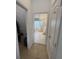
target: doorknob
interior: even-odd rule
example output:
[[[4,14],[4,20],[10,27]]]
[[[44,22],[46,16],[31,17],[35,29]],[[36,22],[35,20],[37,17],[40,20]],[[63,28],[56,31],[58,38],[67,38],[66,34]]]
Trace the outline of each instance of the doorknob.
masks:
[[[48,37],[51,38],[50,34]]]
[[[54,46],[55,48],[57,44],[55,42]]]
[[[57,47],[57,42],[55,42],[53,43],[54,47]]]

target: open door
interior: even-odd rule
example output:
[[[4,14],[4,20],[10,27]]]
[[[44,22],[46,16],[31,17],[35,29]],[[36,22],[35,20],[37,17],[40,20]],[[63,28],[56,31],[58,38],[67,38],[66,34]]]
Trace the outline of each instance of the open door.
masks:
[[[56,51],[57,47],[57,43],[58,39],[59,31],[61,19],[61,9],[62,11],[61,7],[55,7],[53,10],[53,12],[51,12],[50,18],[48,26],[48,30],[47,39],[47,47],[49,58],[50,59],[55,59]]]

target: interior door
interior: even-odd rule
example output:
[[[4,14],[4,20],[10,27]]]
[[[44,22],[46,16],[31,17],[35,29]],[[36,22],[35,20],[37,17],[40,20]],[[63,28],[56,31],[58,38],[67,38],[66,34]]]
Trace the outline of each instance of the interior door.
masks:
[[[52,59],[55,59],[56,55],[57,48],[58,44],[57,46],[58,42],[60,33],[59,35],[59,33],[61,21],[62,20],[61,15],[62,11],[61,7],[56,7],[56,21],[54,34],[53,47],[52,55],[53,53]]]
[[[48,28],[47,42],[47,47],[48,51],[49,59],[55,59],[56,51],[57,43],[59,31],[60,24],[61,16],[61,7],[55,7],[53,10],[53,12],[51,12],[50,17]]]
[[[16,12],[17,22],[19,23],[20,29],[23,33],[24,35],[26,32],[26,17],[27,11],[22,8],[21,6],[17,5],[16,6]]]
[[[54,8],[53,11],[50,11],[49,18],[48,26],[47,39],[47,47],[49,58],[50,59],[52,59],[52,54],[53,50],[52,52],[53,47],[53,43],[55,31],[56,18],[56,10]]]

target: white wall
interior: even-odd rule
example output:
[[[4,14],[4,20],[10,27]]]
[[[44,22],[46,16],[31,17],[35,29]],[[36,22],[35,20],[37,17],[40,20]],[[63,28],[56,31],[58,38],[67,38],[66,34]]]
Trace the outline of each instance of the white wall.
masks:
[[[35,12],[48,12],[49,10],[49,0],[32,0],[32,11]]]
[[[28,37],[27,42],[28,48],[31,48],[33,41],[33,27],[32,14],[32,9],[31,4],[31,0],[16,0],[19,2],[25,7],[26,7],[28,11],[27,10],[26,21],[26,25],[27,35],[27,39]]]

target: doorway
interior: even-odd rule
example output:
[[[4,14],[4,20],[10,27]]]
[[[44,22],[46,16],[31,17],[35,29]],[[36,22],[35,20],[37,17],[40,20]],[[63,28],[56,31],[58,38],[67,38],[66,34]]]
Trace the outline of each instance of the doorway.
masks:
[[[17,33],[19,44],[19,45],[23,44],[26,48],[27,46],[27,36],[26,23],[27,9],[26,11],[25,7],[18,2],[16,2],[16,23],[17,29]]]
[[[48,14],[46,13],[36,13],[33,15],[34,25],[34,43],[43,44],[45,45],[46,43],[46,30],[47,24]]]

